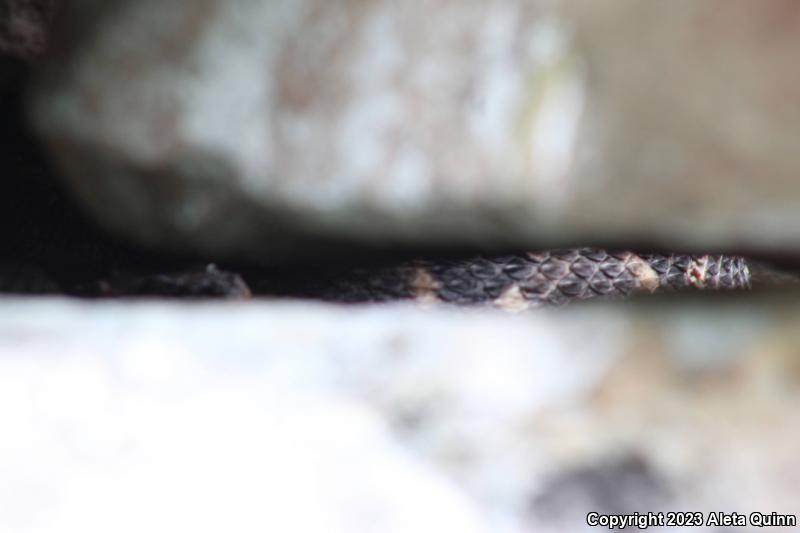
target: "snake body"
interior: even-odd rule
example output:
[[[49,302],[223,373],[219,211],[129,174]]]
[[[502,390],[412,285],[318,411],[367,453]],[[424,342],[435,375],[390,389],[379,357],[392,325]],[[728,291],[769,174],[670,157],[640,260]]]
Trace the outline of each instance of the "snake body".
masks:
[[[500,256],[484,256],[456,259],[449,258],[412,260],[389,265],[362,267],[343,270],[325,266],[308,272],[294,272],[258,270],[242,273],[222,270],[213,265],[170,272],[118,272],[106,277],[78,282],[59,283],[40,271],[0,269],[0,292],[45,293],[63,293],[89,297],[180,297],[245,299],[254,296],[304,297],[337,302],[381,302],[409,300],[427,305],[440,303],[464,306],[491,306],[514,310],[545,305],[561,305],[571,301],[600,297],[625,297],[636,293],[684,289],[741,289],[750,287],[751,272],[746,260],[740,257],[719,255],[668,255],[615,252],[584,248],[561,251],[531,252]]]
[[[750,273],[746,261],[741,257],[718,255],[677,255],[643,254],[628,251],[612,252],[596,249],[583,248],[563,251],[532,252],[496,257],[482,257],[454,260],[416,260],[396,266],[373,269],[355,269],[347,275],[326,282],[326,288],[318,295],[327,300],[354,302],[375,302],[401,300],[414,300],[423,304],[445,303],[465,306],[486,305],[515,310],[544,305],[561,305],[571,301],[599,297],[623,297],[636,293],[690,288],[699,289],[742,289],[750,286]]]

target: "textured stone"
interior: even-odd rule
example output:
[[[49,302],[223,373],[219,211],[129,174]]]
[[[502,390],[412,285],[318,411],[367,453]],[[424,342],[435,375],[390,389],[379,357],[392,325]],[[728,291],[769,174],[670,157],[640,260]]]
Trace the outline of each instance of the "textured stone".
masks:
[[[796,3],[790,0],[677,2],[546,0],[439,1],[234,1],[78,0],[68,9],[57,56],[43,73],[33,113],[39,128],[85,204],[108,226],[149,244],[264,257],[309,250],[308,238],[329,238],[372,243],[545,246],[554,244],[633,243],[681,248],[782,250],[796,244],[799,210],[797,137],[800,108],[794,64],[800,44]]]
[[[38,56],[46,50],[48,39],[48,26],[56,8],[57,0],[0,0],[0,54],[8,54],[28,58]]]
[[[531,234],[551,200],[551,184],[558,183],[567,161],[569,140],[577,119],[580,87],[573,81],[562,33],[542,2],[499,0],[479,3],[375,0],[334,4],[317,0],[233,2],[218,0],[184,2],[80,0],[65,15],[65,26],[72,29],[44,77],[35,108],[36,122],[82,198],[107,225],[147,242],[212,250],[265,253],[297,245],[297,237],[312,235],[365,241],[446,242],[514,241]]]
[[[679,510],[793,513],[800,495],[797,450],[800,445],[800,373],[796,356],[798,308],[773,302],[752,301],[733,307],[728,299],[701,305],[599,306],[522,315],[427,311],[399,306],[341,307],[280,302],[242,305],[92,304],[53,300],[0,302],[0,417],[4,438],[0,444],[0,501],[0,529],[16,531],[139,531],[163,528],[198,531],[466,531],[471,532],[586,531],[584,514]]]

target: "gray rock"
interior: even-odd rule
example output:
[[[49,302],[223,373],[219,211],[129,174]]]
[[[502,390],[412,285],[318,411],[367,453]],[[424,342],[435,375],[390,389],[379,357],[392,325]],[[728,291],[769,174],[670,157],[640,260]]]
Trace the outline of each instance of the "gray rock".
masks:
[[[0,465],[0,529],[18,531],[137,531],[157,529],[292,531],[465,531],[469,532],[586,531],[585,514],[659,511],[796,512],[800,415],[796,344],[797,309],[774,302],[615,307],[597,306],[518,315],[421,310],[403,306],[341,307],[286,302],[194,305],[151,303],[90,304],[58,300],[4,300],[0,306],[0,419],[4,435]]]
[[[800,189],[796,178],[800,172],[800,93],[796,90],[800,77],[793,65],[800,49],[800,4],[785,0],[752,3],[745,0],[700,2],[688,0],[655,3],[640,0],[585,2],[569,1],[569,19],[575,23],[576,47],[586,62],[587,102],[573,174],[578,181],[569,213],[583,213],[587,220],[603,220],[603,231],[675,241],[691,246],[744,247],[761,250],[796,250],[800,220]]]
[[[577,119],[580,94],[560,26],[540,2],[501,0],[480,3],[415,1],[400,3],[387,0],[333,4],[316,0],[232,2],[217,0],[183,2],[80,0],[65,15],[66,26],[74,28],[44,76],[34,109],[35,120],[84,203],[108,226],[149,243],[269,255],[307,235],[375,242],[403,241],[412,243],[514,241],[540,234],[569,155],[569,141]]]
[[[784,0],[695,3],[688,0],[667,3],[493,0],[481,3],[372,0],[332,4],[323,0],[233,1],[79,0],[65,15],[66,36],[42,79],[33,110],[35,121],[83,202],[105,225],[148,244],[267,258],[308,249],[309,238],[341,239],[364,243],[461,244],[536,246],[581,242],[662,244],[678,248],[737,248],[775,250],[796,243],[798,203],[796,146],[800,112],[794,61],[799,45],[794,3]]]
[[[46,50],[48,39],[48,26],[57,6],[57,0],[0,0],[0,55],[7,54],[27,58],[31,58],[41,54]]]

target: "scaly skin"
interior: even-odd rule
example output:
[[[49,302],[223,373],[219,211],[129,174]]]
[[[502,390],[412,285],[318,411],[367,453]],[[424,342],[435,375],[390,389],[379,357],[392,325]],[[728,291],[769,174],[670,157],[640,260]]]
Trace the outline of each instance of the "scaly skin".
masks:
[[[750,287],[750,274],[745,260],[738,257],[714,255],[673,255],[639,254],[632,252],[609,252],[593,249],[577,249],[565,251],[534,252],[498,257],[480,257],[471,259],[434,261],[420,260],[393,267],[370,270],[358,269],[343,277],[331,281],[320,296],[325,299],[351,302],[370,301],[414,300],[425,304],[442,303],[461,305],[489,305],[510,309],[524,309],[532,306],[559,305],[575,300],[597,297],[621,297],[636,293],[688,288],[703,289],[740,289]]]
[[[373,302],[413,300],[423,304],[443,303],[464,306],[487,305],[513,310],[544,305],[561,305],[570,301],[599,297],[624,297],[634,293],[691,288],[700,289],[738,289],[750,287],[750,270],[744,259],[730,256],[637,254],[633,252],[609,252],[593,249],[576,249],[563,251],[533,252],[497,257],[479,257],[468,259],[417,260],[393,266],[354,269],[346,272],[323,269],[300,276],[300,284],[293,289],[283,273],[264,270],[251,273],[259,295],[301,296],[339,302]],[[0,270],[0,292],[60,292],[89,297],[122,297],[137,296],[247,299],[252,295],[250,289],[241,275],[209,267],[158,273],[116,273],[98,280],[67,285],[61,289],[37,271]],[[272,282],[272,289],[257,286],[265,280]]]

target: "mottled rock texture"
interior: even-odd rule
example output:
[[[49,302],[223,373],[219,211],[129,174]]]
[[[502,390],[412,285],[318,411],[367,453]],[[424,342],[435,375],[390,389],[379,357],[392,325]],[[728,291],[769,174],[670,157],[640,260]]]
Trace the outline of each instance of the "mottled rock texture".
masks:
[[[800,198],[795,178],[799,169],[800,100],[795,62],[800,46],[797,4],[788,0],[677,2],[545,0],[433,1],[235,1],[77,0],[64,15],[62,37],[50,66],[43,73],[32,115],[79,197],[105,225],[148,244],[263,257],[308,250],[310,238],[328,238],[370,243],[516,245],[630,243],[686,248],[782,249],[796,244]]]
[[[42,54],[46,49],[48,41],[48,26],[58,4],[57,0],[0,0],[0,53],[29,58]]]
[[[297,246],[297,238],[310,235],[374,242],[509,242],[536,234],[564,173],[580,101],[580,87],[574,82],[563,34],[542,3],[503,0],[475,3],[378,0],[336,3],[313,0],[237,2],[214,0],[183,2],[80,0],[65,15],[65,26],[73,28],[43,78],[35,109],[36,122],[83,200],[107,225],[143,241],[212,250],[263,253]]]
[[[156,529],[327,532],[474,532],[585,531],[586,512],[615,513],[677,510],[797,513],[800,434],[797,308],[755,301],[732,307],[727,302],[618,308],[596,307],[520,315],[423,311],[405,307],[354,308],[284,303],[191,306],[159,304],[78,304],[60,300],[6,301],[0,307],[0,421],[5,437],[0,445],[0,529],[21,533],[59,531],[139,531]]]

